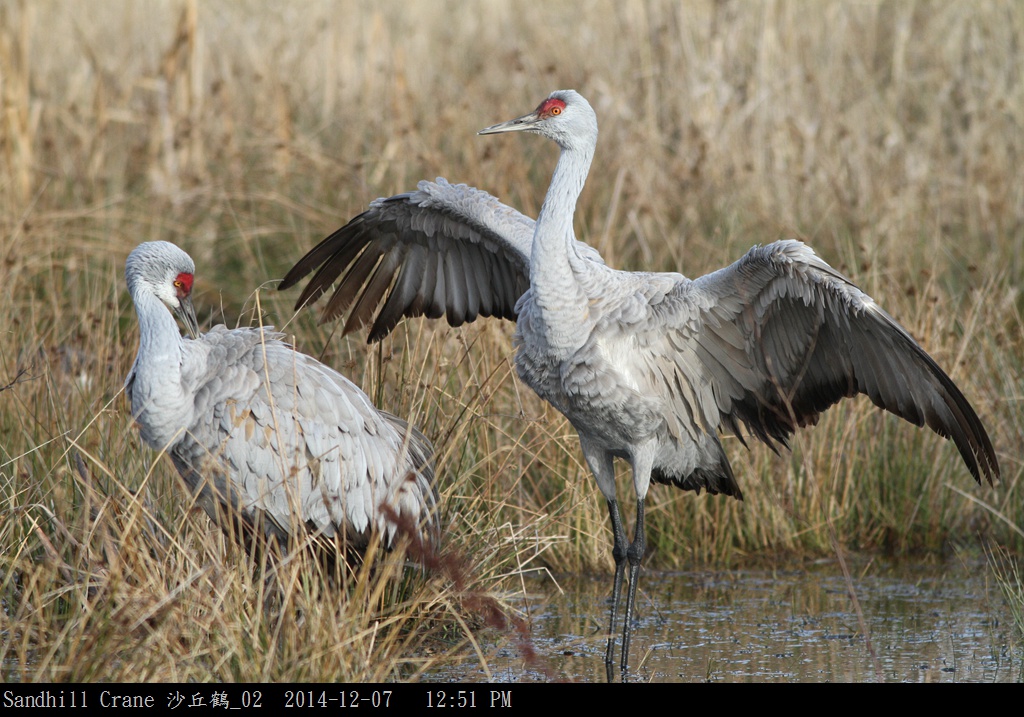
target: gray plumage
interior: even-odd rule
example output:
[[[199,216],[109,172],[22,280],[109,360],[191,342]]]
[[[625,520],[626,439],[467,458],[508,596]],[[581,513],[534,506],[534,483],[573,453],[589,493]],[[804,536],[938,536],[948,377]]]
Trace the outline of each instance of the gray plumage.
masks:
[[[128,256],[124,275],[140,321],[139,351],[125,385],[133,416],[146,443],[156,450],[165,450],[204,510],[224,529],[248,540],[253,528],[282,541],[301,530],[330,537],[338,535],[348,549],[364,549],[375,530],[391,546],[400,524],[419,530],[430,539],[437,539],[436,497],[433,486],[432,447],[427,438],[404,421],[376,408],[360,389],[333,369],[295,350],[272,327],[228,329],[221,324],[200,337],[190,295],[195,265],[185,252],[169,242],[143,243]],[[183,338],[169,309],[181,317],[194,338]]]
[[[616,571],[607,663],[611,671],[615,619],[626,560],[631,568],[621,665],[626,670],[635,587],[645,546],[643,508],[650,481],[742,497],[719,438],[720,430],[745,438],[743,430],[774,447],[784,444],[797,427],[816,423],[820,413],[841,399],[863,393],[881,408],[952,439],[975,479],[999,477],[996,454],[982,424],[963,394],[911,336],[871,299],[799,241],[781,241],[752,249],[733,265],[692,281],[676,273],[621,272],[605,266],[594,250],[574,239],[573,214],[598,140],[596,116],[587,101],[574,91],[557,91],[529,115],[485,129],[480,134],[530,130],[556,141],[562,152],[536,224],[482,191],[461,185],[421,182],[418,191],[372,202],[370,209],[323,241],[295,265],[280,287],[285,289],[319,266],[296,306],[315,300],[342,276],[323,318],[339,316],[355,300],[345,331],[366,323],[382,300],[369,340],[384,337],[402,316],[446,316],[454,325],[486,314],[516,319],[516,362],[519,377],[567,417],[579,434],[584,455],[608,503],[614,536]],[[615,493],[613,458],[629,460],[637,496],[637,523],[633,544],[626,544]]]

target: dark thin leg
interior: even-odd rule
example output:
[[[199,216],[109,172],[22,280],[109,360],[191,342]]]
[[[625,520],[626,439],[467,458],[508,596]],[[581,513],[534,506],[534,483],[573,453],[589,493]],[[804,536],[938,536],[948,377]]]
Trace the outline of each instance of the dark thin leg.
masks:
[[[645,501],[638,498],[634,541],[628,548],[627,555],[630,565],[630,576],[626,608],[621,665],[624,678],[628,667],[628,656],[631,634],[631,624],[639,574],[640,563],[645,553],[646,543],[645,538],[644,515]]]
[[[611,681],[613,677],[613,660],[616,616],[621,592],[627,555],[627,546],[624,531],[620,517],[617,500],[609,500],[608,505],[613,531],[613,555],[615,562],[615,569],[611,611],[608,641],[605,660],[608,680]]]

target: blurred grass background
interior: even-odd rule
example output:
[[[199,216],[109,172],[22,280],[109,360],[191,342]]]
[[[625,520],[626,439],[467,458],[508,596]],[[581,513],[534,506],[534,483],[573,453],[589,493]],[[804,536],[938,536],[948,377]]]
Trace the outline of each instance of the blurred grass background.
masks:
[[[983,541],[1020,553],[1021,489],[1024,237],[1024,5],[1014,2],[498,2],[264,2],[0,1],[0,387],[0,655],[5,679],[339,680],[413,679],[450,645],[471,649],[483,605],[500,605],[517,593],[523,570],[609,571],[611,561],[607,514],[566,421],[513,379],[510,323],[486,322],[452,331],[441,322],[408,321],[380,346],[366,347],[362,334],[340,339],[272,287],[297,258],[373,200],[439,175],[478,186],[535,217],[558,152],[538,138],[480,138],[476,130],[530,110],[553,89],[577,88],[597,110],[601,134],[594,167],[576,213],[577,233],[616,267],[701,274],[737,259],[749,246],[791,236],[806,241],[902,322],[960,385],[992,434],[1005,477],[996,488],[975,486],[952,445],[875,410],[866,399],[844,403],[796,438],[791,455],[727,443],[745,503],[655,488],[648,499],[649,566],[663,568],[822,556],[841,548],[928,557]],[[139,241],[173,240],[197,259],[197,308],[208,323],[283,325],[299,346],[348,374],[384,408],[415,421],[438,446],[448,569],[412,578],[392,556],[376,570],[353,573],[345,592],[324,594],[305,558],[259,571],[189,506],[170,463],[140,445],[120,390],[138,342],[135,318],[122,279],[124,258]]]

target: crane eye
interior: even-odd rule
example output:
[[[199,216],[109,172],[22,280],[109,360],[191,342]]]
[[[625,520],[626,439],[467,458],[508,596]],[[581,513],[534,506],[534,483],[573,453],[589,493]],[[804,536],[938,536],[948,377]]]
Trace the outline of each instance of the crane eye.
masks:
[[[550,109],[550,113],[553,115],[560,115],[562,111],[560,107],[555,106]]]
[[[174,280],[173,285],[177,288],[183,288],[183,282],[179,280]]]

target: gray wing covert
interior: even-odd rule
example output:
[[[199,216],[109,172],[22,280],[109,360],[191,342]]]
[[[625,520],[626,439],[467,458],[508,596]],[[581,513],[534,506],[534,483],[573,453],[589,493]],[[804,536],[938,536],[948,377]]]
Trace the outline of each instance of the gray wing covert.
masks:
[[[733,265],[680,286],[668,303],[670,314],[686,318],[669,339],[687,345],[681,354],[690,360],[680,369],[701,392],[702,420],[709,431],[722,424],[742,437],[736,418],[767,444],[784,443],[798,426],[813,425],[823,411],[841,399],[863,393],[877,405],[919,426],[926,425],[954,442],[975,479],[999,477],[999,470],[992,444],[976,413],[953,382],[911,336],[870,298],[798,241],[784,241],[754,248]]]
[[[195,482],[201,473],[223,495],[230,494],[250,519],[262,510],[265,529],[283,538],[302,529],[318,530],[329,536],[341,530],[352,547],[363,547],[374,529],[392,543],[398,526],[381,506],[388,505],[401,522],[417,527],[424,524],[433,537],[437,532],[431,446],[423,435],[374,407],[362,391],[338,373],[290,347],[268,331],[263,342],[259,330],[215,331],[202,339],[210,357],[233,356],[229,363],[210,363],[220,369],[197,391],[196,423],[172,457],[196,469]]]
[[[329,367],[279,344],[267,355],[267,363],[283,376],[274,382],[275,414],[279,417],[283,409],[295,423],[299,433],[293,452],[304,456],[304,478],[300,483],[303,495],[303,516],[330,535],[331,526],[348,526],[349,540],[364,541],[372,527],[392,542],[399,525],[391,518],[396,517],[415,530],[425,521],[432,535],[437,536],[436,496],[433,484],[432,447],[424,436],[406,423],[376,408],[359,388]],[[386,513],[385,504],[394,515]]]

